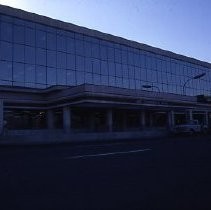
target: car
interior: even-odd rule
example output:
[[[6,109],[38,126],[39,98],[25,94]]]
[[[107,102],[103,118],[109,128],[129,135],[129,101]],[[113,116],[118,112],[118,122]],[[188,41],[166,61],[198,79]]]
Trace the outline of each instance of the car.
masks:
[[[206,125],[200,124],[198,120],[193,120],[189,121],[183,124],[175,125],[172,129],[171,131],[175,134],[188,134],[192,135],[196,133],[206,133],[208,129],[208,126]]]

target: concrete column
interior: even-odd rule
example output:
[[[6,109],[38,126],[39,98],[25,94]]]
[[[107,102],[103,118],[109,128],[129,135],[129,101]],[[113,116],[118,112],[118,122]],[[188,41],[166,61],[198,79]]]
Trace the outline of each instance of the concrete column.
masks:
[[[188,110],[187,113],[187,121],[192,121],[193,119],[193,114],[192,110]]]
[[[205,125],[208,125],[209,123],[209,114],[206,110],[205,115],[205,122],[204,120]]]
[[[63,125],[64,131],[68,133],[71,132],[71,111],[70,107],[66,106],[67,107],[63,107]]]
[[[175,116],[174,111],[169,111],[168,114],[168,127],[170,128],[174,126],[175,124]]]
[[[4,115],[3,106],[3,100],[0,100],[0,134],[2,134],[4,125],[4,118],[3,113]]]
[[[146,125],[145,112],[146,111],[141,111],[140,116],[140,125],[143,129]]]
[[[113,131],[113,116],[112,109],[108,109],[110,110],[107,110],[107,123],[108,131],[111,132]]]
[[[47,123],[48,129],[54,129],[54,117],[53,110],[48,110],[47,113]]]

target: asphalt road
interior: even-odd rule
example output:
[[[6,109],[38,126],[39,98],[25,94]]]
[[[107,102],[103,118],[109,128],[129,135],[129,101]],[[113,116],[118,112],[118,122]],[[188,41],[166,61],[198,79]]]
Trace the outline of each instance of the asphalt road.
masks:
[[[46,210],[53,209],[60,210],[95,209],[99,210],[104,209],[108,210],[113,209],[126,209],[130,210],[137,209],[166,209],[170,210],[175,209],[197,209],[201,210],[206,209],[211,209],[211,137],[182,137],[173,139],[163,139],[151,141],[130,142],[122,144],[107,144],[83,145],[79,146],[73,145],[63,145],[27,147],[0,147],[0,209],[5,210],[9,209],[14,210]]]

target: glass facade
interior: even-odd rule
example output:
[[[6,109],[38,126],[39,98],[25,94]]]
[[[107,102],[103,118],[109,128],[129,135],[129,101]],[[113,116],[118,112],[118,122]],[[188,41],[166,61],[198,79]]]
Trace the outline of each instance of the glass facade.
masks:
[[[183,94],[183,85],[188,79],[193,77],[202,73],[207,73],[204,77],[197,80],[192,80],[187,83],[185,90],[187,95],[210,95],[211,91],[210,83],[211,79],[211,70],[208,68],[168,57],[134,48],[69,31],[62,30],[12,17],[1,15],[0,18],[0,85],[8,85],[41,88],[45,88],[54,85],[68,85],[72,86],[86,83],[91,84],[112,86],[140,90],[144,84],[156,87],[152,90],[157,91],[166,92],[170,93]]]

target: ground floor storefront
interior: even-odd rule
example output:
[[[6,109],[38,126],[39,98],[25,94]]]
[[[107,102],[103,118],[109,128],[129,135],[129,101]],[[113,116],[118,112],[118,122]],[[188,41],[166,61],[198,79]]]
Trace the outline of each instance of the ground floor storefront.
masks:
[[[145,133],[145,135],[157,135],[156,132],[167,133],[175,125],[183,123],[193,119],[198,120],[200,124],[209,125],[211,116],[211,107],[207,104],[198,104],[195,98],[191,97],[182,98],[179,96],[164,95],[147,91],[143,91],[139,93],[129,90],[121,90],[117,88],[109,88],[86,85],[78,87],[50,89],[42,93],[26,89],[12,92],[9,89],[3,92],[8,92],[3,99],[0,100],[0,129],[2,135],[43,135],[60,133],[66,136],[66,138],[73,136],[83,136],[84,139],[94,136],[101,138],[107,136],[111,137],[116,135],[121,137],[140,136]]]

